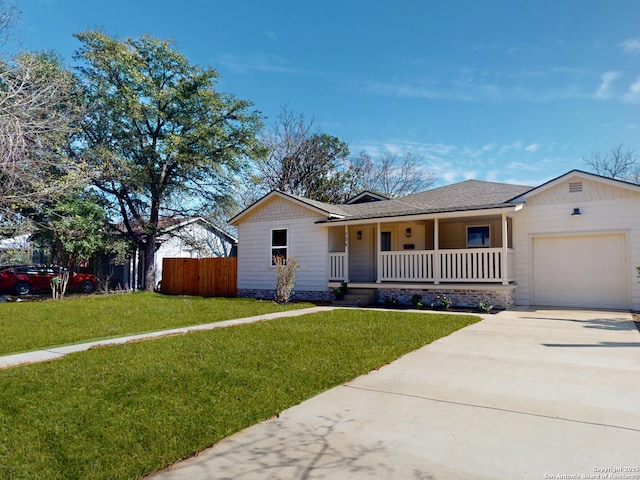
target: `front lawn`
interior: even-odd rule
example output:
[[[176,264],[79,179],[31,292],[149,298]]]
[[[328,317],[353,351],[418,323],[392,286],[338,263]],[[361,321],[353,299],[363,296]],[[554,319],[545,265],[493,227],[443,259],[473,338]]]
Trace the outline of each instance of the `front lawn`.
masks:
[[[59,301],[24,302],[0,304],[0,355],[53,347],[68,344],[88,342],[95,340],[214,322],[313,306],[307,303],[289,304],[285,305],[251,299],[227,298],[210,298],[179,296],[167,296],[146,291],[106,296],[75,297]]]
[[[478,320],[471,316],[347,309],[308,315],[91,350],[70,355],[61,360],[7,369],[0,372],[0,478],[85,479],[135,479],[188,456],[231,434],[270,417],[319,393],[381,366],[411,351]]]

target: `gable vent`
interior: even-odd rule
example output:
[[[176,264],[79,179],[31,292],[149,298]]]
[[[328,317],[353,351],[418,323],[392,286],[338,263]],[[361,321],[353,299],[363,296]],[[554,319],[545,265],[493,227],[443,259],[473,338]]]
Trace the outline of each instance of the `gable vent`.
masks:
[[[569,192],[571,193],[582,192],[583,188],[583,186],[582,182],[570,182],[569,185]]]

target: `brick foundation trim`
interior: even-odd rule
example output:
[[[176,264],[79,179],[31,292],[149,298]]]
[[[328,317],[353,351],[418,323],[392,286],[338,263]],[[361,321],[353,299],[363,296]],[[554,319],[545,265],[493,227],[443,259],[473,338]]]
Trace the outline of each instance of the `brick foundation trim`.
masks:
[[[331,291],[315,291],[293,290],[291,297],[292,300],[303,301],[326,301],[331,300]],[[237,297],[242,298],[254,298],[264,300],[273,300],[275,296],[275,289],[238,289]]]
[[[378,289],[378,301],[384,303],[389,299],[394,299],[401,304],[411,305],[413,296],[416,295],[422,295],[424,305],[436,304],[441,296],[447,296],[451,301],[453,307],[473,308],[477,308],[480,300],[489,300],[494,308],[504,310],[512,308],[516,306],[516,285],[509,286],[492,289],[485,286],[477,289],[471,288],[441,288],[435,289],[431,288],[427,289],[418,288],[414,289],[408,288],[391,288],[387,287]]]

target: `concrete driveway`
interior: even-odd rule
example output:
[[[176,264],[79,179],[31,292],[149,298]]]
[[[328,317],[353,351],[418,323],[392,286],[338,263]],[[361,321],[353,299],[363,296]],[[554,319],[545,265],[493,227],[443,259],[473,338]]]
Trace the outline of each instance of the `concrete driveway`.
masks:
[[[319,395],[282,413],[278,418],[267,421],[225,439],[199,455],[151,476],[154,480],[195,479],[485,479],[640,478],[640,336],[629,313],[548,309],[519,309],[492,316],[410,354],[381,369]]]

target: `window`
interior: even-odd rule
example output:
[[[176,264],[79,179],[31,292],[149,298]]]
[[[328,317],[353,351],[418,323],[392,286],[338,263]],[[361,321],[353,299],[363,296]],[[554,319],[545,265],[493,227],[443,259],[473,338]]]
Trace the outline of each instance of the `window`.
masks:
[[[270,249],[271,255],[271,265],[275,265],[274,257],[283,257],[285,260],[288,256],[288,229],[272,229],[271,232],[271,245]]]
[[[381,232],[381,251],[391,251],[391,232]]]
[[[467,248],[482,247],[490,247],[490,230],[489,226],[468,226],[467,229]]]

